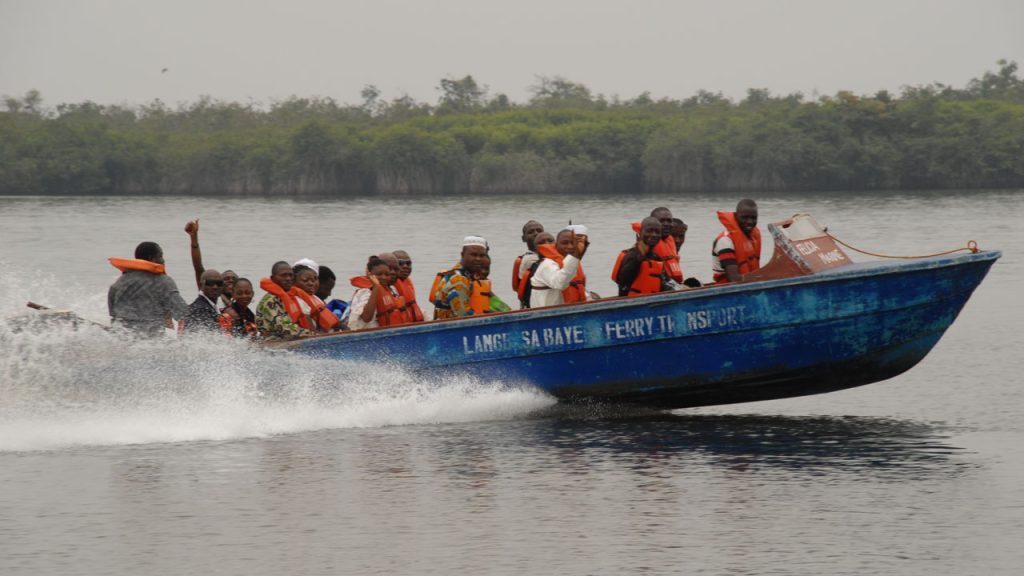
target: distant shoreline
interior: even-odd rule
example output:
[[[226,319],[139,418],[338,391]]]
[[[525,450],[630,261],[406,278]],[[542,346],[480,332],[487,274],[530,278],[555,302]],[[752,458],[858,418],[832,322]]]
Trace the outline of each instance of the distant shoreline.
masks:
[[[65,104],[46,110],[37,91],[20,99],[7,97],[0,112],[0,195],[180,195],[222,197],[385,196],[531,194],[754,194],[772,192],[837,192],[851,190],[1024,189],[1024,81],[1017,77],[1017,63],[1001,61],[999,73],[987,72],[962,90],[942,85],[907,87],[899,96],[882,91],[861,97],[845,91],[808,102],[799,94],[776,96],[754,89],[739,103],[705,91],[685,100],[654,100],[645,94],[628,101],[606,101],[583,86],[560,79],[549,80],[526,105],[511,103],[502,94],[489,99],[470,76],[441,83],[446,91],[436,106],[406,98],[381,103],[371,90],[362,105],[342,105],[330,99],[289,99],[264,110],[248,105],[204,99],[172,109],[158,101],[137,107]]]

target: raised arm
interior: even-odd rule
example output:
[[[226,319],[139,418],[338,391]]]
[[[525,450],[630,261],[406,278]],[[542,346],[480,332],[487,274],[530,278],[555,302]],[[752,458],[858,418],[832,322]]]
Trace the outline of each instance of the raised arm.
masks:
[[[189,222],[185,226],[184,230],[190,236],[191,244],[191,258],[195,274],[195,280],[198,289],[202,290],[202,286],[201,277],[205,269],[203,265],[201,252],[198,240],[199,224],[199,218]]]

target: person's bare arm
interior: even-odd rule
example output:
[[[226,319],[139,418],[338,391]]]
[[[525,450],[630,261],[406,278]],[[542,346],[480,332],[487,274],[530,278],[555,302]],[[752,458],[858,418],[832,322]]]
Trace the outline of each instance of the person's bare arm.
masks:
[[[202,290],[201,277],[205,269],[203,265],[201,252],[198,241],[199,219],[188,222],[184,227],[185,232],[189,234],[191,242],[191,258],[195,274],[196,284],[198,289]]]

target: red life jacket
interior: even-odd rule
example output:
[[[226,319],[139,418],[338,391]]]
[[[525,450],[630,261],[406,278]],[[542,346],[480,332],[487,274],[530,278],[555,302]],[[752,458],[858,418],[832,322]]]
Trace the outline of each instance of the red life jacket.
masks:
[[[313,330],[307,317],[303,314],[300,306],[293,295],[285,291],[278,285],[269,278],[261,278],[260,283],[261,289],[279,298],[285,307],[287,313],[291,320],[306,330]]]
[[[752,230],[750,238],[742,232],[734,212],[724,212],[720,211],[716,213],[720,221],[726,229],[717,236],[713,248],[719,239],[727,236],[733,241],[739,274],[746,274],[758,270],[760,266],[761,244],[761,231],[756,227]],[[728,279],[724,272],[716,272],[713,278],[716,283],[727,283]]]
[[[376,319],[379,327],[392,326],[408,323],[404,298],[393,291],[392,287],[386,287],[382,286],[378,293],[376,305]],[[354,287],[373,290],[373,283],[364,276],[351,277],[350,282]]]
[[[662,272],[665,267],[662,261],[645,259],[641,261],[641,267],[637,276],[629,287],[628,296],[634,296],[642,294],[660,293],[662,284]],[[612,279],[617,282],[617,277],[621,263],[628,250],[623,250],[619,255],[612,271]]]
[[[669,277],[679,283],[683,283],[683,274],[678,253],[673,237],[670,235],[661,239],[657,245],[653,248],[654,253],[662,259],[664,266]],[[640,222],[634,222],[632,227],[639,237],[640,231]]]
[[[310,317],[316,321],[318,327],[324,331],[331,331],[340,323],[339,319],[327,308],[325,303],[318,297],[310,294],[295,285],[288,293],[292,296],[302,300],[310,307]]]
[[[569,287],[562,291],[564,303],[568,304],[572,303],[585,302],[587,297],[586,284],[586,278],[581,262],[577,268],[576,274],[571,282]],[[547,259],[555,261],[561,269],[564,267],[564,256],[558,252],[554,244],[546,244],[537,247],[538,253],[542,259]],[[523,288],[527,285],[532,275],[533,274],[529,273],[523,277]],[[520,294],[521,301],[525,294]]]
[[[410,277],[404,280],[400,279],[396,279],[395,287],[399,295],[404,299],[405,303],[407,322],[422,322],[424,317],[422,312],[416,301],[415,292],[415,288]]]

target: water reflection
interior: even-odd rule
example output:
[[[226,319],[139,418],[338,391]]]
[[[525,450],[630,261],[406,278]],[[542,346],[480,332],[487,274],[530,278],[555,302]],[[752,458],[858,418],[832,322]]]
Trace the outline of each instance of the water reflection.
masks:
[[[962,473],[968,465],[952,458],[963,450],[949,443],[950,435],[940,426],[916,421],[863,417],[848,417],[744,415],[684,415],[642,412],[631,414],[584,414],[569,408],[569,414],[533,421],[524,439],[547,450],[559,461],[580,473],[601,465],[604,460],[626,461],[633,472],[649,476],[675,472],[678,467],[700,464],[742,472],[778,470],[791,474],[824,475],[846,474],[872,480],[894,480],[940,473],[945,476]]]

